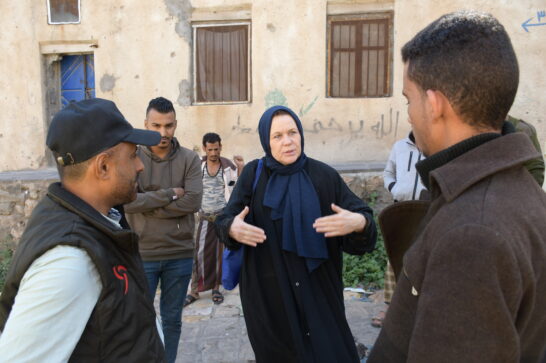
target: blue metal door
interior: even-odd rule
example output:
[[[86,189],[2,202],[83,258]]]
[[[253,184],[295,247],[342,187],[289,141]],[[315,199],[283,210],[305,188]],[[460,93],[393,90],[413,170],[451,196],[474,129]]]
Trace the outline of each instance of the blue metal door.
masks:
[[[63,56],[61,63],[61,100],[63,108],[72,101],[78,101],[95,97],[94,63],[94,58],[92,54],[88,55],[75,55]]]

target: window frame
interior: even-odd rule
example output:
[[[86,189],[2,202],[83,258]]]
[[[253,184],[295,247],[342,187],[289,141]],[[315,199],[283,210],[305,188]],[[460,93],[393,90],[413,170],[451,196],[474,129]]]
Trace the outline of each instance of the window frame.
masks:
[[[339,14],[327,16],[327,48],[326,61],[327,65],[326,86],[326,98],[339,99],[383,98],[392,97],[393,89],[393,55],[394,33],[394,13],[391,9],[387,11],[367,12],[362,12],[351,14]],[[333,64],[332,36],[333,28],[332,23],[349,23],[359,21],[379,21],[377,20],[386,21],[387,25],[386,34],[386,38],[387,44],[385,48],[386,53],[385,57],[384,94],[380,95],[366,95],[344,96],[332,96],[332,85],[333,79],[332,75],[333,69]]]
[[[53,22],[51,18],[51,7],[50,0],[47,0],[48,23],[48,24],[53,25],[73,24],[80,24],[81,22],[81,0],[77,0],[78,4],[78,19],[77,21],[67,22]]]
[[[219,105],[242,104],[247,104],[252,102],[252,90],[251,86],[252,82],[251,78],[252,74],[251,59],[251,46],[252,42],[251,35],[251,20],[238,20],[236,21],[226,21],[204,22],[196,22],[191,24],[192,28],[192,42],[193,40],[192,49],[192,79],[193,83],[192,98],[192,105]],[[242,25],[247,26],[247,50],[247,100],[241,101],[215,101],[203,102],[197,101],[197,31],[198,28],[222,27],[231,26],[240,26]]]

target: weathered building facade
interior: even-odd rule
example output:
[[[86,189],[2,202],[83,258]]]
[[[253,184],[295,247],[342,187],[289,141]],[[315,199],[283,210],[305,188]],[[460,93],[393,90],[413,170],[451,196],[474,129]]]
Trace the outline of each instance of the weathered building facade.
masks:
[[[260,115],[271,104],[285,104],[299,113],[305,128],[307,154],[332,164],[355,163],[366,165],[385,161],[394,141],[405,136],[408,131],[405,100],[401,94],[402,80],[401,46],[424,26],[444,13],[469,7],[490,12],[500,19],[510,34],[520,62],[520,87],[511,114],[535,124],[542,147],[546,150],[546,103],[542,101],[546,85],[546,71],[544,65],[546,24],[544,0],[509,1],[505,0],[450,1],[424,0],[168,0],[138,1],[120,0],[112,2],[80,0],[8,1],[0,3],[0,23],[5,25],[0,35],[0,79],[2,112],[0,116],[0,171],[43,168],[52,165],[45,148],[44,139],[51,116],[70,99],[95,96],[113,100],[132,124],[142,128],[146,105],[150,99],[162,95],[175,103],[179,124],[177,136],[184,146],[199,149],[203,133],[213,131],[222,135],[225,155],[242,154],[248,160],[262,155],[256,130]]]

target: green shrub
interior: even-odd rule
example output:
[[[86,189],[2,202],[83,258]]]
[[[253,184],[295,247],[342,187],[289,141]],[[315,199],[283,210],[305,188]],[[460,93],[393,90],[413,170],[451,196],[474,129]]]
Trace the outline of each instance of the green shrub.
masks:
[[[382,236],[377,219],[377,213],[374,213],[374,219],[376,223],[378,234],[376,247],[373,252],[367,253],[362,256],[349,255],[344,253],[343,260],[343,282],[345,287],[361,287],[369,290],[373,290],[383,288],[384,272],[386,265],[387,258]],[[372,194],[368,203],[373,208],[375,201],[376,195]]]
[[[382,237],[378,227],[378,239],[376,247],[374,251],[370,253],[367,253],[362,256],[349,255],[344,253],[343,276],[343,282],[345,287],[361,287],[373,290],[383,288],[384,271],[386,266],[386,261],[387,259]]]
[[[9,266],[10,265],[13,252],[11,249],[8,248],[1,251],[0,252],[0,293],[2,291]]]

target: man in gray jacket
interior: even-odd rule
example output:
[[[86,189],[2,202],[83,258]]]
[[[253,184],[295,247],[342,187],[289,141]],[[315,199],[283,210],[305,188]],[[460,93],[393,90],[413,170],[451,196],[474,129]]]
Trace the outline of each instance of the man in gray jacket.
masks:
[[[389,158],[383,173],[384,185],[391,193],[395,202],[420,199],[420,194],[425,188],[421,181],[415,168],[415,164],[425,158],[415,144],[415,138],[411,131],[407,137],[397,141],[392,147]],[[396,281],[393,269],[389,262],[387,261],[384,278],[384,302],[389,305],[396,285]],[[386,314],[386,311],[380,311],[378,315],[372,318],[372,326],[377,327],[381,327]]]
[[[395,201],[412,200],[418,199],[422,190],[425,189],[419,177],[415,168],[415,164],[425,158],[415,144],[415,139],[412,132],[407,137],[396,142],[393,146],[383,174],[385,188],[390,191]]]
[[[202,182],[199,156],[194,152],[181,146],[174,136],[177,124],[175,111],[172,102],[162,97],[150,100],[146,113],[145,129],[157,131],[161,134],[161,141],[157,146],[140,148],[137,152],[146,169],[138,178],[138,195],[135,201],[125,206],[128,222],[140,236],[139,247],[150,289],[150,299],[154,299],[158,284],[160,284],[160,312],[165,340],[166,360],[170,363],[175,361],[181,330],[181,319],[182,309],[192,271],[194,242],[193,238],[195,225],[194,214],[200,207],[202,195]]]

